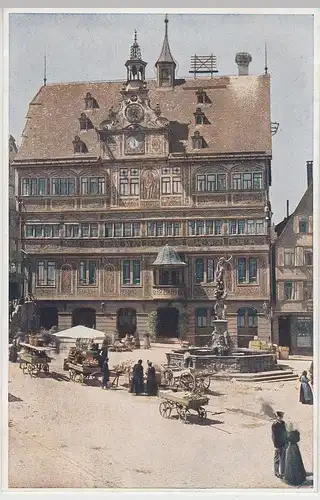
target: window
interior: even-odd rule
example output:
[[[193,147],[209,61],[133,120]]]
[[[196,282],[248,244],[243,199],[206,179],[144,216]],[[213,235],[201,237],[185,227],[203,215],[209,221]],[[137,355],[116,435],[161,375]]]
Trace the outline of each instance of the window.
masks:
[[[265,224],[263,220],[229,220],[229,234],[255,234],[253,235],[260,234],[265,234],[266,232]]]
[[[305,218],[300,218],[299,221],[299,233],[308,233],[308,220]]]
[[[207,101],[207,96],[205,92],[201,89],[196,92],[197,99],[197,103],[200,104],[205,104]]]
[[[182,190],[181,179],[181,171],[180,167],[163,167],[161,174],[161,192],[163,195],[176,194],[181,194]]]
[[[204,114],[201,110],[201,108],[196,108],[196,110],[194,114],[195,118],[195,124],[198,125],[202,125],[206,123],[207,121]]]
[[[92,109],[99,108],[98,104],[95,98],[92,96],[90,92],[88,92],[86,93],[85,102],[85,109]]]
[[[83,286],[89,286],[96,285],[97,264],[96,261],[90,260],[82,260],[81,262],[80,260],[79,277],[79,284]]]
[[[195,282],[198,283],[209,283],[214,281],[214,259],[200,258],[195,260]]]
[[[56,272],[55,263],[54,261],[39,261],[37,264],[37,286],[50,286],[54,287],[55,285],[55,276]]]
[[[43,196],[47,194],[48,194],[48,183],[46,178],[29,178],[27,179],[22,179],[22,195],[25,196]]]
[[[179,270],[167,269],[159,269],[159,285],[164,286],[178,286],[183,284],[183,271]]]
[[[81,194],[86,195],[96,195],[105,194],[105,178],[103,177],[83,177],[81,180]]]
[[[51,193],[49,194],[56,195],[71,195],[75,194],[76,191],[75,186],[75,179],[73,178],[53,178],[51,181]]]
[[[113,235],[113,223],[105,223],[105,232],[104,236],[107,237],[112,237]]]
[[[80,130],[89,130],[93,128],[93,125],[91,121],[86,115],[85,113],[81,113],[81,115],[79,119]]]
[[[205,192],[226,191],[226,174],[202,174],[197,176],[197,192]]]
[[[234,173],[232,176],[232,186],[233,190],[259,190],[263,189],[263,178],[262,173],[258,172],[251,173],[247,172],[248,173]]]
[[[90,237],[98,237],[99,235],[98,227],[98,223],[82,223],[80,227],[81,235],[81,237],[87,238]]]
[[[120,170],[120,179],[119,190],[120,196],[139,196],[140,190],[140,183],[139,170],[135,168],[124,168]]]
[[[73,141],[74,154],[81,153],[87,153],[88,151],[85,143],[82,141],[81,140],[79,136],[75,136],[74,140]]]
[[[287,266],[294,266],[294,248],[285,248],[284,251],[284,265]]]
[[[229,234],[245,234],[245,221],[243,220],[230,220],[229,223]]]
[[[308,283],[304,283],[304,299],[307,300],[313,300],[313,283],[311,282],[306,282]]]
[[[129,260],[124,260],[122,264],[122,284],[125,285],[140,285],[141,279],[140,275],[141,273],[140,264],[140,260],[131,260],[127,259]]]
[[[198,308],[196,311],[196,321],[197,327],[207,327],[208,325],[208,310],[204,308]]]
[[[248,220],[247,223],[247,230],[248,234],[254,234],[256,233],[255,228],[256,230],[255,225],[255,221],[251,220]]]
[[[147,236],[180,236],[181,230],[181,222],[165,221],[166,222],[160,221],[155,222],[153,221],[148,221],[147,226]]]
[[[284,283],[284,296],[285,300],[294,300],[295,298],[295,284],[294,282],[286,281]]]
[[[204,146],[205,148],[205,143],[202,136],[201,136],[199,131],[195,131],[194,136],[192,136],[192,148],[195,149],[202,149]]]
[[[305,249],[304,252],[304,265],[307,266],[312,266],[313,264],[313,254],[312,249]]]
[[[65,224],[65,237],[68,238],[79,238],[79,224]]]
[[[25,229],[25,237],[28,238],[58,238],[59,236],[59,224],[47,224],[43,225],[39,224],[26,224]]]
[[[209,220],[198,220],[194,221],[188,221],[188,236],[203,235],[220,235],[222,232],[222,221],[218,220],[217,221]]]
[[[257,258],[250,258],[240,257],[238,260],[238,270],[237,268],[238,282],[240,284],[257,284]]]

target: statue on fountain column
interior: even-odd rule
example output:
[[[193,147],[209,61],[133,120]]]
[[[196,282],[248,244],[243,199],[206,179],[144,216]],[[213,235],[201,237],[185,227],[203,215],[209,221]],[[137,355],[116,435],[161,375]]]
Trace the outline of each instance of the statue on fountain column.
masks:
[[[220,257],[217,264],[216,271],[215,276],[216,274],[216,286],[215,293],[216,303],[214,307],[215,313],[217,319],[226,319],[226,309],[225,300],[227,297],[227,292],[225,288],[225,281],[224,276],[225,268],[225,264],[227,264],[231,261],[232,257],[231,255],[228,260],[224,257]]]

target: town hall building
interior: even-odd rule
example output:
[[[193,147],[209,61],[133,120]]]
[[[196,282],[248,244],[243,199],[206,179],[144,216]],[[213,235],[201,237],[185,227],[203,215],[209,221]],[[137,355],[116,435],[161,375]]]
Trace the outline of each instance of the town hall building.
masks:
[[[81,323],[108,333],[144,335],[152,317],[156,315],[155,334],[159,338],[187,338],[198,345],[205,344],[212,331],[216,263],[221,256],[232,257],[226,271],[227,311],[230,335],[239,347],[246,347],[255,334],[268,341],[271,337],[271,324],[268,312],[270,297],[270,241],[269,234],[271,211],[269,199],[272,148],[270,108],[270,77],[267,71],[257,76],[249,75],[250,53],[236,54],[237,76],[209,76],[178,79],[168,40],[168,21],[166,17],[163,46],[156,64],[156,80],[147,80],[147,63],[143,59],[136,33],[124,70],[123,81],[49,84],[42,86],[30,104],[20,148],[14,160],[22,228],[22,246],[28,257],[30,269],[30,289],[37,303],[40,324],[47,328],[58,325],[59,331]]]

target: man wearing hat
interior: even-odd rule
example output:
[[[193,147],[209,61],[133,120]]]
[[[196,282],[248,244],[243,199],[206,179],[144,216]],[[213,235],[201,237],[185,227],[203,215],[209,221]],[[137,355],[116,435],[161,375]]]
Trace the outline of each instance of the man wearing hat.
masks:
[[[285,453],[287,442],[287,433],[285,423],[283,419],[284,413],[280,411],[276,411],[276,421],[272,425],[272,439],[274,446],[275,450],[274,459],[274,472],[276,477],[282,478],[284,473],[285,467]]]

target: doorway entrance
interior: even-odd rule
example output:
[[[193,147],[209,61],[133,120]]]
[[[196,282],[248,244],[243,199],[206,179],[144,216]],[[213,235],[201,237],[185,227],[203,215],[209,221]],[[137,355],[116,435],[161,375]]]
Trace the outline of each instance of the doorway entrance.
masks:
[[[290,350],[291,348],[291,334],[290,321],[290,317],[284,316],[280,316],[278,321],[279,323],[279,346],[289,347]]]
[[[94,309],[90,308],[78,308],[73,311],[72,316],[72,327],[76,326],[81,325],[86,327],[95,329],[96,325],[96,312]]]
[[[120,338],[127,336],[125,334],[134,335],[136,331],[136,310],[132,308],[123,308],[117,311],[117,328]]]
[[[58,326],[58,309],[55,307],[41,307],[40,312],[40,327],[42,327],[47,330],[55,326]]]
[[[238,348],[249,348],[249,343],[254,337],[258,335],[258,318],[257,311],[252,308],[240,308],[237,313],[237,332]]]
[[[157,309],[157,324],[156,328],[157,332],[157,336],[161,337],[174,338],[179,338],[179,311],[174,307],[165,307]]]

